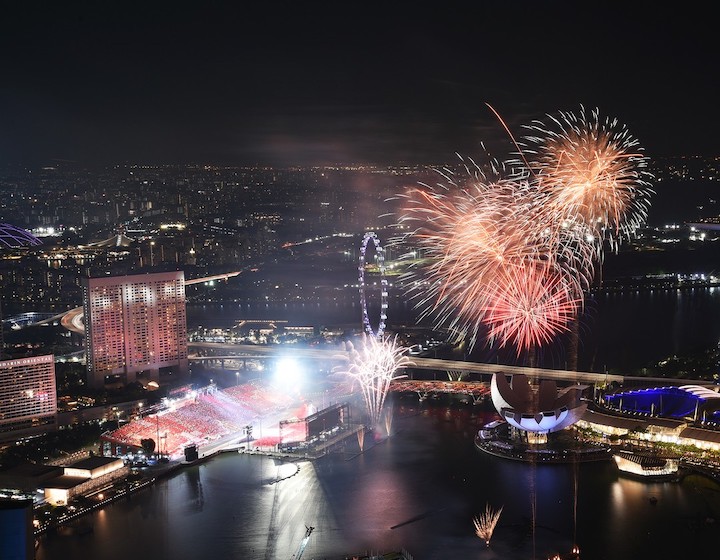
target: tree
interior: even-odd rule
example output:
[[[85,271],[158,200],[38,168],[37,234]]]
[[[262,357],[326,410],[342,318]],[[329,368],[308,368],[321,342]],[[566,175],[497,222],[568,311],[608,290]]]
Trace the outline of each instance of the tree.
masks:
[[[142,438],[141,441],[141,445],[145,453],[148,457],[152,455],[156,447],[156,443],[154,439],[150,438]]]

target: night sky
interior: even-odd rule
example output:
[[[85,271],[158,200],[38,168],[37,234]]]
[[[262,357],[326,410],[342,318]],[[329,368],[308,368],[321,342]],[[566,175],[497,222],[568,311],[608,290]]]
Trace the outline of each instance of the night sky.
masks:
[[[624,122],[649,156],[720,155],[717,131],[720,125],[718,53],[714,19],[701,3],[662,4],[655,2],[439,2],[425,5],[397,2],[114,2],[97,0],[93,2],[3,2],[0,20],[0,164],[42,165],[65,159],[87,165],[192,163],[297,165],[351,163],[437,163],[455,160],[455,152],[475,158],[484,142],[497,157],[512,149],[509,138],[486,103],[497,109],[514,135],[522,135],[521,125],[559,110],[577,111],[581,104]]]

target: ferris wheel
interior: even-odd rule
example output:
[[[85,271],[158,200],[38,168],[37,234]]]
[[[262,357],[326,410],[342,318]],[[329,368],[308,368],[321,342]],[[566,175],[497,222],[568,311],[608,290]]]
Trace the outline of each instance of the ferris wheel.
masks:
[[[368,335],[379,338],[383,336],[385,328],[387,316],[387,297],[388,293],[387,288],[387,281],[385,275],[384,251],[377,236],[374,232],[367,232],[364,235],[360,248],[360,253],[358,270],[359,274],[359,282],[360,300],[362,311],[362,320],[365,331]],[[366,253],[370,240],[373,244],[375,253],[375,263],[379,269],[380,281],[380,318],[376,332],[371,326],[368,311],[365,276],[366,258]]]

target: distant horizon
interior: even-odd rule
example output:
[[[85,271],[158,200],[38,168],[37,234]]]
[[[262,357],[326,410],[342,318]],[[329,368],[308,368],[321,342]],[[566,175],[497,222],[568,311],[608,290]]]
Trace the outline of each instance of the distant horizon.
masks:
[[[441,166],[454,165],[463,165],[459,155],[467,159],[473,156],[456,153],[441,161],[410,161],[402,160],[382,162],[363,161],[359,160],[331,163],[287,163],[281,164],[259,163],[237,163],[213,161],[199,161],[171,162],[127,161],[87,163],[81,160],[59,159],[51,159],[44,162],[25,163],[21,162],[8,162],[0,163],[0,170],[18,168],[47,170],[60,168],[64,165],[88,169],[148,168],[149,169],[178,167],[183,168],[201,168],[206,167],[224,169],[281,169],[286,170],[305,169],[338,169],[345,170],[351,168],[378,168],[423,167],[431,169]],[[685,154],[654,156],[643,153],[651,166],[654,161],[679,160],[702,160],[707,161],[720,160],[720,155]]]
[[[76,1],[39,6],[18,2],[6,6],[0,26],[0,58],[4,74],[0,90],[0,163],[34,166],[58,158],[93,167],[136,161],[174,164],[196,161],[245,166],[315,167],[353,162],[380,165],[452,161],[455,153],[478,158],[485,147],[498,160],[513,149],[512,135],[519,139],[533,122],[563,113],[597,110],[603,119],[627,130],[649,158],[677,153],[720,156],[720,112],[715,110],[720,81],[717,74],[715,21],[693,7],[640,3],[617,6],[562,2],[482,3],[471,6],[362,6],[352,12],[319,4],[147,3],[134,9],[124,4]]]

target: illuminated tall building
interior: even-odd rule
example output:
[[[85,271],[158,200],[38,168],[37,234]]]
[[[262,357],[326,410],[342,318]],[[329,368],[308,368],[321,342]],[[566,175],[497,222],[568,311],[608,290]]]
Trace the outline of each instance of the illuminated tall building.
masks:
[[[136,381],[161,382],[172,376],[180,378],[188,374],[185,285],[183,271],[115,277],[88,278],[83,280],[83,305],[88,382],[91,387],[101,389],[107,384],[128,384]]]
[[[55,428],[57,421],[57,401],[54,355],[39,356],[0,361],[0,440],[45,432]]]

